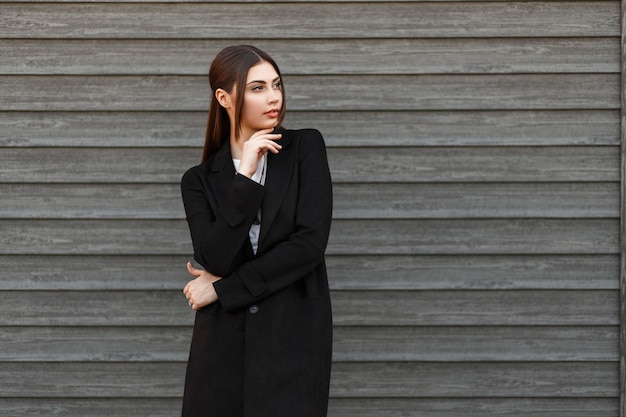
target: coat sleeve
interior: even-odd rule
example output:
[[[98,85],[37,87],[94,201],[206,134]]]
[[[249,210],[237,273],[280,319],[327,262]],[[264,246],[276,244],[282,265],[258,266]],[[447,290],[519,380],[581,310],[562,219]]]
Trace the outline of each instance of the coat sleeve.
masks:
[[[225,310],[230,311],[253,304],[307,276],[323,262],[332,219],[332,186],[325,145],[321,134],[314,130],[308,130],[298,142],[298,197],[293,232],[280,243],[252,260],[241,265],[228,276],[214,284],[219,300]]]
[[[231,272],[233,261],[244,243],[249,237],[248,232],[262,202],[264,193],[264,187],[244,176],[238,174],[234,176],[225,198],[220,200],[220,206],[212,194],[200,167],[195,167],[185,173],[181,182],[181,190],[194,251],[194,259],[207,271],[217,276],[223,277]]]

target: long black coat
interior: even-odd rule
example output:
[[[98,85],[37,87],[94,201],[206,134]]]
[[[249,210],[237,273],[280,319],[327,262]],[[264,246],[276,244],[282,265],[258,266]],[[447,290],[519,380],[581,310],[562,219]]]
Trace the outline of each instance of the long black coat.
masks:
[[[263,186],[235,172],[228,143],[202,164],[186,172],[181,182],[182,194],[193,244],[195,260],[208,271],[223,278],[214,284],[219,300],[197,312],[186,377],[182,417],[324,417],[327,413],[332,344],[332,324],[330,298],[324,257],[332,216],[332,189],[324,142],[320,133],[315,130],[280,130],[282,150],[277,155],[268,153],[266,180]],[[253,254],[248,232],[260,206],[261,210],[261,228],[257,256]]]

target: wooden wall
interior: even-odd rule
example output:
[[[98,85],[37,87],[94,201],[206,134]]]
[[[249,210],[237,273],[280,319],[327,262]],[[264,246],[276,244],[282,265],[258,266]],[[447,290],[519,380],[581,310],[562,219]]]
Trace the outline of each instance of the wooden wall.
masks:
[[[336,324],[330,417],[456,417],[505,416],[606,417],[620,415],[619,325],[620,243],[620,33],[621,1],[516,1],[210,2],[72,2],[0,2],[0,416],[176,416],[179,412],[193,316],[180,292],[188,278],[184,266],[192,251],[177,184],[183,171],[199,161],[209,92],[205,75],[213,54],[228,44],[252,43],[272,53],[285,74],[289,110],[287,127],[318,127],[327,139],[335,192],[335,216],[328,256]]]

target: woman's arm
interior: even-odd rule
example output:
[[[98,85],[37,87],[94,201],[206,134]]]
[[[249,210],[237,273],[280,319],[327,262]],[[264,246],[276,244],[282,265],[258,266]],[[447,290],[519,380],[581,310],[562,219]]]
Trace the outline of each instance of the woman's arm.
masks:
[[[207,271],[217,276],[224,276],[231,273],[233,261],[244,243],[249,237],[248,232],[262,202],[264,193],[264,187],[248,178],[242,175],[234,175],[232,181],[224,197],[220,199],[220,205],[207,187],[206,173],[197,166],[186,172],[181,181],[181,190],[194,250],[194,259]]]
[[[323,138],[319,132],[308,130],[306,136],[299,140],[298,158],[299,184],[294,230],[284,241],[252,260],[243,264],[226,277],[213,284],[218,295],[220,302],[226,310],[232,310],[252,304],[288,286],[310,274],[323,260],[329,234],[332,216],[332,186]]]

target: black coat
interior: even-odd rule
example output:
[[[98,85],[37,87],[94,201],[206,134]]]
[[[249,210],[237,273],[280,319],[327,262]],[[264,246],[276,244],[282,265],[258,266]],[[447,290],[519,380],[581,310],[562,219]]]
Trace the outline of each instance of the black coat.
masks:
[[[197,312],[186,378],[182,417],[325,417],[327,412],[332,346],[332,324],[330,298],[324,256],[332,217],[332,187],[324,143],[321,134],[315,130],[280,130],[282,150],[277,155],[268,153],[266,181],[263,186],[235,172],[228,143],[202,164],[187,171],[182,180],[182,194],[193,244],[195,260],[207,271],[224,278],[214,284],[219,300]],[[257,256],[253,253],[247,232],[261,206],[261,228]]]

